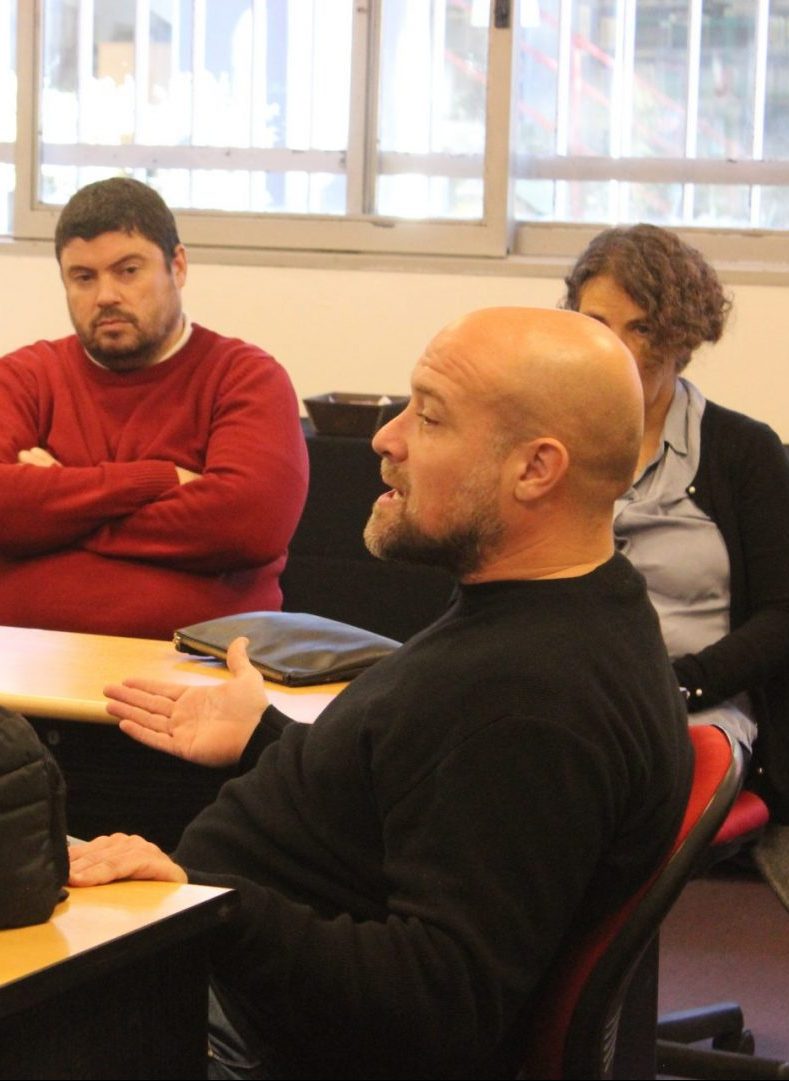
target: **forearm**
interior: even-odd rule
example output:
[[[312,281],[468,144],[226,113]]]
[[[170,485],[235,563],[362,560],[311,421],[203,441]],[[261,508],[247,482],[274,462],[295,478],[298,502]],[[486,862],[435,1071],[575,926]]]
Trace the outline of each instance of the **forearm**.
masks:
[[[123,517],[118,517],[102,526],[85,541],[85,548],[98,554],[116,558],[139,559],[196,573],[210,574],[259,566],[283,556],[302,510],[306,484],[304,474],[287,466],[265,473],[265,463],[261,462],[254,469],[208,470],[195,481],[172,488],[160,498]]]
[[[308,469],[305,444],[291,385],[282,369],[245,355],[229,368],[221,385],[217,387],[203,447],[194,446],[179,464],[200,474],[200,478],[171,491],[163,498],[122,519],[116,519],[89,539],[90,549],[100,554],[122,558],[138,558],[199,573],[214,573],[256,567],[282,557],[298,521],[306,495]]]
[[[789,605],[786,610],[776,608],[758,613],[734,631],[697,653],[685,655],[674,660],[673,667],[679,684],[689,692],[688,712],[697,712],[714,706],[739,693],[761,687],[773,677],[784,672],[789,664]]]
[[[138,461],[122,463],[108,463],[87,467],[55,466],[46,469],[31,465],[0,464],[0,514],[6,524],[0,540],[0,554],[8,558],[24,558],[60,548],[86,537],[110,519],[130,515],[152,500],[156,500],[177,483],[174,465],[164,461]]]

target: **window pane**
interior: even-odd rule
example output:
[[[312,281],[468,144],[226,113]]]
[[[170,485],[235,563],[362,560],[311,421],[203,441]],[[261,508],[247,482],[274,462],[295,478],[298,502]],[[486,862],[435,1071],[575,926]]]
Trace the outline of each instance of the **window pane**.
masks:
[[[728,3],[724,4],[706,2],[702,25],[701,58],[699,76],[699,114],[697,155],[701,157],[742,159],[753,157],[755,70],[755,43],[757,4]]]
[[[599,0],[527,0],[522,4],[516,55],[516,151],[515,204],[519,220],[552,220],[600,223],[646,219],[665,224],[709,225],[718,228],[779,227],[786,187],[726,182],[731,162],[786,161],[789,176],[789,0],[770,0],[768,22],[759,23],[766,6],[753,0]],[[679,175],[684,160],[695,162],[682,183],[673,181],[665,166],[676,161]]]
[[[630,153],[635,156],[681,158],[685,152],[686,124],[686,106],[688,86],[688,11],[685,5],[647,4],[640,3],[638,7],[635,32],[633,98],[633,117],[630,138]]]
[[[14,148],[16,137],[16,6],[14,0],[0,0],[0,234],[10,234],[13,217],[13,200],[15,187]]]
[[[383,0],[381,20],[378,177],[375,212],[405,218],[481,219],[483,211],[482,182],[484,156],[489,4],[473,2],[458,4],[448,0]]]
[[[514,128],[516,145],[519,153],[530,155],[553,155],[556,151],[556,125],[557,121],[559,33],[558,12],[559,0],[547,0],[524,11],[521,27],[516,39],[516,94]]]
[[[44,7],[40,200],[61,204],[79,187],[100,175],[130,174],[167,190],[175,207],[242,212],[344,213],[350,89],[353,0],[207,0],[160,0],[155,4],[113,0],[82,6],[75,0],[46,0]]]
[[[592,4],[585,0],[573,0],[573,34],[570,64],[570,92],[568,138],[568,153],[572,155],[607,155],[610,151],[612,132],[612,96],[616,34],[615,4]]]
[[[789,4],[772,2],[770,11],[766,73],[766,99],[764,145],[764,158],[789,160]]]
[[[751,188],[744,185],[693,185],[693,224],[701,226],[734,228],[750,226]]]
[[[759,224],[765,229],[789,230],[789,185],[756,188],[754,192],[760,196],[760,211]]]

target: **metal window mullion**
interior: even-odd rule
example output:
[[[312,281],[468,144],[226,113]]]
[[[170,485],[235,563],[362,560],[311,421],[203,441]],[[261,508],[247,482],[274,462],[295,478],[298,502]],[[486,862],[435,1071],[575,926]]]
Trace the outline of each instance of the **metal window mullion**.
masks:
[[[170,8],[170,79],[174,86],[181,72],[181,40],[183,23],[180,4],[178,0],[174,0]]]
[[[204,85],[207,26],[206,4],[208,0],[193,0],[192,45],[192,94],[191,98],[192,114],[192,142],[195,143],[195,135],[198,130],[197,121],[202,91]]]
[[[513,178],[511,150],[513,144],[512,127],[512,105],[515,95],[514,70],[514,44],[516,37],[514,26],[514,11],[510,11],[509,25],[496,27],[491,19],[488,35],[487,89],[485,123],[485,156],[483,178],[484,225],[494,245],[500,245],[502,255],[508,250],[514,233],[514,224],[511,209]]]
[[[698,118],[700,82],[702,11],[703,0],[690,0],[688,44],[688,80],[686,105],[685,157],[696,158],[698,146]],[[683,189],[683,222],[687,223],[692,222],[693,216],[695,189],[693,184],[684,184]]]
[[[41,27],[43,20],[41,1],[37,4],[27,3],[18,5],[16,31],[17,117],[14,212],[13,229],[16,236],[30,235],[29,224],[38,203],[40,160],[38,133],[40,129],[39,117],[42,75],[42,57],[43,47]]]
[[[314,144],[314,135],[316,123],[316,112],[315,103],[320,93],[320,88],[318,76],[319,66],[316,62],[318,51],[322,46],[319,34],[314,32],[310,44],[310,81],[309,110],[307,124],[307,146],[311,148]],[[311,212],[313,207],[313,197],[316,192],[316,187],[314,175],[308,171],[306,177],[307,197],[306,204]],[[320,0],[312,0],[312,24],[314,29],[317,25],[316,8]]]
[[[267,54],[268,39],[267,10],[267,0],[253,0],[251,13],[252,23],[252,40],[250,52],[250,87],[251,99],[249,111],[248,140],[249,148],[266,147],[266,139],[268,115],[268,77]],[[246,188],[249,208],[255,207],[255,190],[257,178],[255,170],[248,170]]]
[[[90,112],[86,105],[90,92],[93,76],[94,30],[94,0],[79,0],[78,13],[77,72],[77,138],[80,143],[87,141],[86,123]]]
[[[769,19],[769,0],[759,0],[756,25],[756,49],[754,79],[753,130],[752,153],[753,160],[762,160],[764,155],[764,136],[765,128],[767,68]],[[761,188],[755,185],[750,192],[750,225],[755,228],[759,226],[761,215]]]
[[[15,71],[15,49],[16,43],[13,35],[9,33],[11,26],[11,13],[16,4],[15,0],[4,0],[4,3],[0,4],[0,19],[2,23],[0,30],[0,62],[3,72]],[[9,107],[8,113],[12,112]],[[9,122],[12,117],[8,117]],[[15,123],[15,114],[13,120]]]
[[[371,9],[372,4],[359,2],[354,5],[352,28],[350,93],[348,131],[346,155],[346,214],[357,217],[372,211],[374,200],[377,147],[376,131],[378,110],[377,77],[373,78],[372,72],[378,73],[378,45],[374,29],[379,23]]]
[[[179,0],[173,0],[170,6],[170,45],[169,68],[169,83],[168,92],[172,94],[180,94],[182,85],[182,64],[181,59],[182,39],[184,31],[184,21],[181,15],[181,6]],[[191,127],[187,133],[191,139]]]
[[[518,176],[522,178],[576,180],[603,182],[612,179],[636,183],[667,184],[675,183],[739,185],[789,185],[789,162],[742,159],[735,161],[705,158],[694,159],[653,157],[611,159],[607,156],[587,156],[579,157],[556,156],[539,158],[523,157],[518,161]]]
[[[615,58],[615,76],[613,92],[619,103],[612,111],[612,133],[616,119],[616,140],[612,140],[611,157],[631,156],[632,150],[632,135],[634,104],[635,64],[636,0],[619,0],[617,11],[617,54]],[[612,182],[612,193],[615,199],[614,213],[611,220],[628,220],[631,184]]]
[[[558,20],[558,57],[556,119],[556,155],[567,156],[569,148],[569,122],[570,94],[572,74],[572,0],[560,0]],[[567,185],[562,183],[554,183],[554,217],[560,220],[565,217],[567,202]]]
[[[250,84],[252,97],[249,118],[249,146],[254,147],[265,146],[268,116],[267,63],[268,32],[267,19],[268,0],[252,0],[252,46],[250,54],[251,72]]]
[[[134,143],[148,138],[146,129],[148,94],[150,75],[150,0],[136,0],[135,11],[134,50]]]
[[[624,83],[624,37],[623,0],[617,0],[616,5],[613,65],[609,101],[609,156],[614,159],[621,157],[621,147],[622,135],[621,131]],[[618,220],[618,212],[617,201],[619,186],[615,179],[608,182],[607,200],[609,220]]]
[[[431,37],[430,104],[429,110],[428,149],[432,153],[437,151],[442,129],[441,119],[445,114],[444,70],[446,45],[446,4],[438,0],[432,0]],[[447,182],[439,178],[427,178],[428,208],[432,209],[434,193]]]
[[[195,145],[196,134],[202,134],[197,127],[197,117],[204,79],[206,32],[207,21],[206,16],[206,0],[193,0],[192,17],[192,53],[191,60],[192,82],[191,105],[191,144]],[[189,184],[190,206],[194,201],[194,192],[195,182],[194,171],[189,169]]]
[[[366,50],[366,85],[367,97],[365,113],[365,138],[363,150],[364,162],[362,185],[362,214],[375,214],[377,207],[378,166],[379,150],[379,132],[381,108],[381,58],[383,15],[382,10],[384,0],[369,0],[367,7],[368,20]],[[354,61],[361,46],[362,35],[357,13],[354,28]],[[352,118],[357,107],[352,106]],[[358,88],[352,83],[352,92]]]

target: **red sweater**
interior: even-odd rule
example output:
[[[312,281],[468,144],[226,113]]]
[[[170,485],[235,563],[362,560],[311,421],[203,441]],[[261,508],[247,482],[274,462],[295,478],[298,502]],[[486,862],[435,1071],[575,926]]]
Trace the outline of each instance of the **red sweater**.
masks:
[[[0,624],[168,639],[177,627],[223,614],[281,607],[278,579],[306,494],[308,465],[295,396],[287,375],[273,358],[258,348],[195,326],[185,347],[154,367],[118,374],[90,362],[75,336],[22,348],[0,360]],[[16,464],[18,451],[35,446],[46,448],[63,467]],[[180,486],[175,465],[200,473],[199,479]]]

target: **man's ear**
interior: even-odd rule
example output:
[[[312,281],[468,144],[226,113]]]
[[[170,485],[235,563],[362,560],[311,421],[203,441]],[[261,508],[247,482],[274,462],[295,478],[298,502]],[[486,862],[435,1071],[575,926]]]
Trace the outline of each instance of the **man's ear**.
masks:
[[[544,497],[555,488],[565,475],[569,466],[569,453],[563,443],[553,437],[539,437],[519,446],[515,452],[517,469],[514,494],[516,499],[522,502],[530,502]]]
[[[186,282],[187,270],[187,261],[186,250],[183,244],[178,244],[174,249],[170,267],[172,276],[176,286],[181,289]]]

